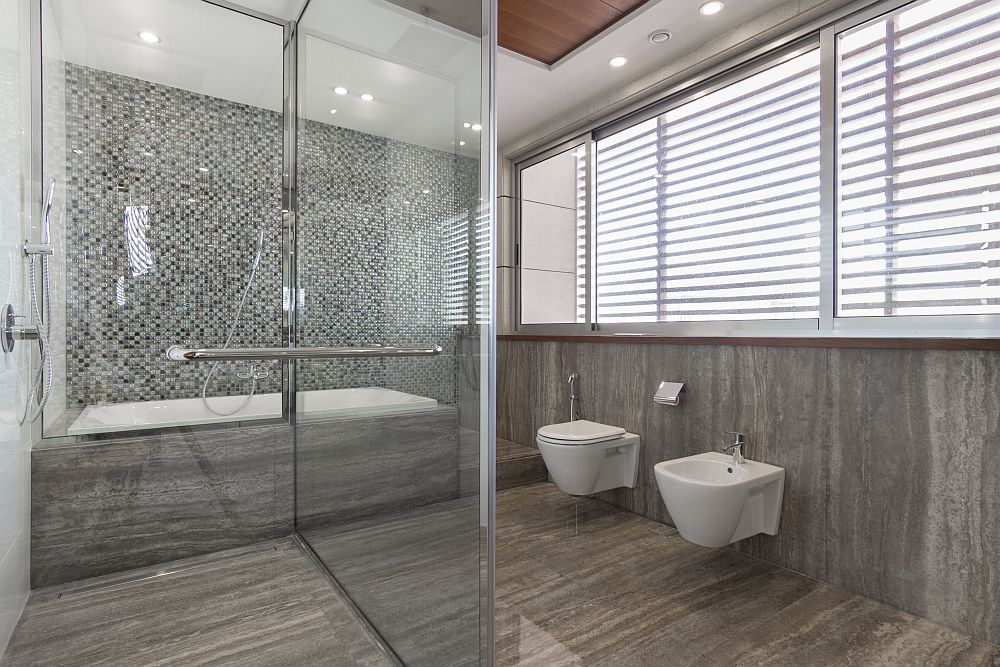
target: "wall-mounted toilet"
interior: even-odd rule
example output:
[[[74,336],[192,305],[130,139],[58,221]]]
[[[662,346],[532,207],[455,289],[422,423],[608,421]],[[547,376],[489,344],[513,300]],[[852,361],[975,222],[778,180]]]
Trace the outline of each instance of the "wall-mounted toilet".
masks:
[[[550,475],[558,488],[571,495],[590,495],[598,492],[620,487],[635,488],[637,477],[640,439],[638,435],[629,433],[623,428],[582,420],[544,426],[537,431],[536,443]]]

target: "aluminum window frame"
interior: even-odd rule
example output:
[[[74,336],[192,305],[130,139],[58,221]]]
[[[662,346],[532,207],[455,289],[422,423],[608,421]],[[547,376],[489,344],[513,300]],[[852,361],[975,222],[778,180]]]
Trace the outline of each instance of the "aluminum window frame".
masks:
[[[860,338],[915,338],[978,339],[1000,336],[1000,315],[840,316],[836,315],[839,175],[837,100],[838,96],[837,35],[923,0],[884,0],[880,2],[860,1],[836,13],[830,20],[799,35],[789,35],[769,47],[723,65],[721,71],[697,74],[669,87],[667,92],[637,108],[607,119],[584,132],[577,131],[549,143],[545,149],[522,158],[515,155],[513,167],[513,218],[515,243],[513,324],[515,333],[531,335],[602,335],[691,337]],[[599,322],[596,318],[595,176],[596,141],[654,117],[814,49],[820,52],[820,297],[818,318],[665,322]],[[522,241],[520,179],[522,170],[582,143],[587,149],[587,199],[586,222],[587,244],[586,321],[581,323],[525,324],[521,322],[521,272],[520,249]]]
[[[589,133],[571,137],[548,149],[514,164],[513,194],[514,254],[514,305],[515,329],[521,333],[571,335],[594,330],[592,270],[592,255],[594,251],[592,239],[593,155],[592,137]],[[522,251],[521,173],[526,169],[580,146],[584,146],[586,165],[586,195],[585,225],[586,243],[585,250],[587,261],[584,322],[522,324]],[[574,308],[576,300],[574,296]]]

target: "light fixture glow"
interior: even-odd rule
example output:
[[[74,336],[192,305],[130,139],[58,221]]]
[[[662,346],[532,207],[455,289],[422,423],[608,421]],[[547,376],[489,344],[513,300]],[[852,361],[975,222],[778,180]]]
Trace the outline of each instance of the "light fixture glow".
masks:
[[[199,166],[198,171],[204,173],[206,173],[210,170],[206,167],[200,167]]]
[[[709,16],[714,15],[722,11],[725,6],[723,2],[716,0],[712,0],[712,1],[704,3],[699,10],[702,15]]]
[[[471,125],[471,129],[476,132],[481,131],[482,127],[482,125],[477,123]]]
[[[333,92],[338,95],[344,95],[348,94],[349,90],[346,88],[342,86],[338,86],[333,88]]]
[[[463,141],[459,141],[459,145],[462,146],[466,145],[466,143],[463,139]]]
[[[618,68],[618,67],[622,67],[628,63],[628,58],[624,56],[616,56],[611,58],[608,62],[610,66]]]
[[[139,38],[148,43],[152,44],[156,44],[161,42],[161,38],[157,34],[150,31],[140,31],[138,34]]]
[[[464,122],[463,125],[464,128],[468,129],[472,127],[472,124],[468,122]]]
[[[337,109],[333,108],[334,109],[330,109],[330,115],[335,114],[337,113]]]
[[[364,93],[360,95],[360,99],[366,102],[372,102],[374,99],[373,95],[372,95],[368,93]]]

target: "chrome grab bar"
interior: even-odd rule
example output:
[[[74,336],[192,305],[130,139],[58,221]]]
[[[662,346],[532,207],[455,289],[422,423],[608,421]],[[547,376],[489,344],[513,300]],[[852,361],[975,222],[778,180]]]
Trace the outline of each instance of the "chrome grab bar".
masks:
[[[320,359],[370,357],[408,357],[437,356],[442,352],[442,348],[436,345],[428,348],[366,347],[323,347],[301,348],[248,348],[214,349],[209,348],[189,349],[178,346],[171,346],[167,351],[167,358],[172,361],[179,362],[208,361]]]

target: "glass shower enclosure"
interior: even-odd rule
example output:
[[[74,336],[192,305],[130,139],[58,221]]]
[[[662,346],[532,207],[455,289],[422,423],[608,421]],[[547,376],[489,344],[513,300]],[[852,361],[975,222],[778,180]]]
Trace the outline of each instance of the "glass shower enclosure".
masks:
[[[287,474],[276,473],[275,494],[287,509],[289,531],[344,595],[391,661],[409,665],[489,664],[492,659],[492,296],[491,263],[492,141],[492,3],[394,0],[312,0],[283,18],[266,12],[281,3],[195,0],[33,0],[40,38],[41,164],[32,192],[39,199],[54,183],[51,274],[43,295],[47,310],[46,382],[39,388],[43,437],[57,444],[186,432],[238,434],[268,426],[289,452]]]

